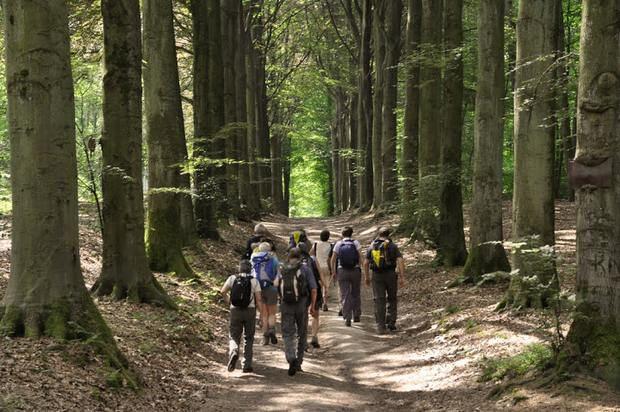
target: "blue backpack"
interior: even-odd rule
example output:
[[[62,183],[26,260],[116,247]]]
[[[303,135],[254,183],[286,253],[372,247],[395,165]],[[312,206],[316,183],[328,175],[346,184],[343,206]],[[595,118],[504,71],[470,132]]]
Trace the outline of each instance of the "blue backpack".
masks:
[[[277,264],[269,252],[259,252],[252,255],[251,261],[252,263],[252,276],[257,279],[263,289],[268,286],[271,286],[277,277]]]
[[[355,244],[353,240],[348,239],[342,241],[338,253],[338,259],[340,266],[346,269],[352,269],[356,268],[359,264],[359,253]]]

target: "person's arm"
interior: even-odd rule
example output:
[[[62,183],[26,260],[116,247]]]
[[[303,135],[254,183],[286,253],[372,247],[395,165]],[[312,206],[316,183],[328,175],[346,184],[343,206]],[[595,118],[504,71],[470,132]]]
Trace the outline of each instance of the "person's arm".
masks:
[[[262,313],[263,313],[264,307],[262,297],[262,292],[259,290],[255,292],[255,297],[254,295],[255,301],[255,305],[258,310]]]
[[[226,304],[230,304],[230,299],[229,294],[230,288],[229,281],[227,280],[221,289],[220,292],[221,293]]]
[[[314,315],[316,312],[317,291],[317,290],[318,289],[314,288],[312,289],[311,290],[311,297],[310,314],[314,316]]]
[[[338,253],[334,251],[332,255],[330,265],[331,263],[331,270],[332,278],[336,276],[336,271],[337,257]]]
[[[405,285],[405,268],[404,259],[400,256],[397,260],[398,273],[399,281],[399,287],[404,289]]]
[[[370,286],[372,278],[370,272],[370,263],[369,259],[364,259],[364,265],[363,263],[364,271],[365,282],[367,286]]]
[[[316,249],[317,243],[315,242],[312,246],[309,253],[310,255],[316,257]]]

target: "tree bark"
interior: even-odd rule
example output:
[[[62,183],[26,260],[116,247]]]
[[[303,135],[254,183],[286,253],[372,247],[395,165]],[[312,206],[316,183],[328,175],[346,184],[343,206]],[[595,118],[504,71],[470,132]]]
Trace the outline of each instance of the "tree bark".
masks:
[[[118,355],[112,335],[91,299],[85,286],[80,266],[78,219],[77,170],[75,138],[75,114],[67,6],[64,0],[40,0],[36,1],[4,0],[2,4],[5,25],[6,67],[8,111],[8,129],[11,153],[12,221],[11,272],[5,295],[0,304],[0,335],[33,337],[48,336],[60,339],[88,339],[84,334],[95,335]]]
[[[514,133],[515,145],[514,163],[513,234],[515,238],[520,238],[539,235],[544,244],[554,244],[554,202],[553,189],[555,130],[552,124],[553,108],[553,86],[554,74],[552,68],[556,46],[554,34],[555,20],[557,16],[555,1],[521,0],[517,28],[517,56]]]
[[[267,84],[266,86],[266,52],[263,47],[264,38],[264,18],[257,9],[258,14],[255,15],[253,30],[253,40],[256,46],[254,50],[255,56],[254,64],[256,72],[256,135],[257,140],[256,144],[258,151],[258,165],[260,173],[261,199],[265,200],[271,197],[272,193],[272,184],[270,160],[270,137],[268,113]]]
[[[398,68],[401,52],[401,22],[403,10],[402,0],[391,0],[387,2],[385,17],[385,79],[383,99],[382,144],[381,150],[382,160],[382,203],[394,203],[398,198],[398,181],[396,159],[397,133],[397,125],[396,110],[398,95]]]
[[[382,206],[383,188],[383,173],[381,159],[383,127],[383,105],[384,99],[383,95],[385,86],[385,67],[386,47],[383,34],[385,25],[385,0],[373,0],[373,39],[375,75],[374,83],[373,106],[372,142],[373,178],[373,208],[378,208]]]
[[[175,306],[172,301],[150,272],[145,249],[144,233],[144,213],[142,179],[142,100],[141,67],[142,63],[140,9],[139,0],[122,2],[103,0],[101,4],[104,30],[104,59],[105,73],[103,81],[103,134],[101,139],[103,168],[103,212],[104,224],[102,273],[92,289],[96,296],[112,295],[116,299],[128,298],[133,301],[156,304],[169,307]]]
[[[442,34],[442,1],[432,0],[422,0],[422,6],[421,51],[424,56],[425,61],[421,68],[420,75],[420,94],[419,131],[420,135],[419,142],[419,173],[421,178],[437,174],[440,163],[441,97],[441,61],[440,57]]]
[[[418,53],[421,39],[422,0],[408,0],[407,30],[406,45],[406,101],[404,119],[404,137],[402,143],[402,163],[403,189],[402,193],[404,210],[403,217],[407,218],[412,212],[413,203],[415,196],[415,189],[417,185],[418,173],[419,114],[420,100],[420,66]]]
[[[252,26],[256,10],[251,7],[249,11],[248,26],[244,28],[246,31],[247,53],[245,58],[246,80],[246,100],[247,122],[247,140],[249,168],[252,196],[253,202],[251,208],[256,211],[260,211],[260,200],[264,197],[261,192],[260,178],[261,172],[258,162],[259,155],[258,150],[258,144],[257,125],[256,121],[257,117],[256,100],[258,94],[257,90],[256,63],[256,51],[253,43]]]
[[[463,210],[463,204],[461,186],[461,167],[463,116],[463,93],[464,95],[462,48],[463,44],[463,0],[445,0],[445,38],[444,45],[446,52],[446,63],[444,85],[444,99],[443,106],[444,120],[441,155],[442,173],[442,183],[440,205],[440,228],[438,257],[448,266],[461,266],[465,263],[467,256],[464,233]]]
[[[609,180],[610,185],[585,184],[576,188],[577,208],[577,312],[568,336],[570,354],[594,373],[616,387],[620,387],[618,372],[620,368],[620,301],[620,273],[617,260],[620,246],[620,170],[617,166],[620,162],[619,131],[620,55],[618,47],[620,11],[620,0],[585,0],[583,4],[580,51],[580,67],[576,161],[589,168],[594,168],[607,158],[613,161],[613,170]]]
[[[211,140],[213,136],[213,129],[217,130],[220,126],[212,125],[211,120],[214,116],[210,112],[209,106],[210,94],[209,85],[211,77],[209,59],[209,33],[208,29],[209,9],[207,2],[203,0],[192,0],[193,52],[194,57],[193,70],[193,110],[194,134],[193,159],[197,161],[194,179],[196,192],[195,209],[197,232],[200,238],[219,239],[219,233],[217,229],[217,214],[216,201],[219,190],[216,184],[213,169],[207,162],[214,155],[210,147],[216,143]]]
[[[479,4],[478,51],[478,85],[476,99],[474,134],[473,194],[470,217],[470,245],[471,251],[462,277],[476,284],[482,274],[508,269],[506,255],[501,243],[492,247],[486,245],[503,241],[502,214],[503,160],[503,124],[505,85],[504,58],[504,19],[505,13],[504,4],[495,0],[481,0]]]
[[[144,68],[143,78],[145,91],[144,95],[146,124],[146,136],[148,152],[148,179],[149,185],[147,219],[146,244],[150,267],[153,271],[172,272],[181,277],[188,277],[192,275],[192,271],[183,255],[184,234],[181,222],[181,204],[188,197],[179,190],[187,189],[182,183],[180,166],[186,159],[186,148],[175,42],[172,5],[171,0],[144,0],[143,5],[144,21],[143,26]]]
[[[358,177],[358,195],[361,210],[367,210],[371,207],[373,199],[373,175],[372,152],[372,132],[373,128],[372,95],[371,50],[372,26],[372,4],[371,0],[363,0],[362,25],[360,56],[359,100],[358,109],[358,147],[360,155],[358,158],[358,165],[362,173]]]
[[[234,215],[238,215],[240,211],[239,192],[239,147],[237,121],[236,78],[237,67],[235,63],[235,53],[238,48],[236,32],[238,5],[238,0],[221,0],[221,34],[223,77],[224,129],[223,134],[225,141],[225,156],[227,160],[225,168],[226,181],[225,179],[227,203],[227,209]]]
[[[274,212],[282,214],[286,214],[284,208],[284,202],[282,180],[282,151],[281,144],[282,138],[281,133],[277,132],[271,133],[270,146],[271,185],[271,197],[273,204]],[[276,105],[272,105],[274,124],[279,124],[281,120],[280,113],[279,113],[281,109]]]

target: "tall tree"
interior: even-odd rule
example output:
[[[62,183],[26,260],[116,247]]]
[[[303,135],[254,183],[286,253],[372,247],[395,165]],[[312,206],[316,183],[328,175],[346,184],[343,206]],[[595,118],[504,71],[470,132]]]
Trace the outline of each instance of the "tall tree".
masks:
[[[384,34],[385,38],[385,58],[384,67],[385,73],[383,99],[382,146],[381,150],[382,156],[382,201],[386,203],[395,202],[398,197],[398,180],[396,164],[397,123],[396,112],[398,93],[398,69],[401,52],[401,24],[403,9],[402,0],[389,0],[386,5]]]
[[[372,149],[373,179],[373,208],[377,208],[381,206],[383,202],[383,169],[381,161],[383,128],[383,112],[385,80],[385,68],[386,48],[384,35],[385,15],[385,11],[386,7],[385,0],[373,0],[373,36],[374,68],[375,72],[373,90],[373,108]]]
[[[78,222],[77,169],[75,138],[75,116],[67,5],[64,0],[40,0],[36,1],[4,0],[2,4],[5,24],[6,67],[8,110],[8,128],[11,150],[12,222],[11,273],[5,295],[0,304],[0,335],[33,337],[48,336],[63,339],[84,338],[84,331],[114,345],[112,336],[86,289],[80,267]]]
[[[444,85],[442,144],[441,150],[442,182],[440,204],[439,258],[448,266],[460,266],[464,264],[467,257],[464,232],[463,211],[463,203],[461,185],[461,162],[462,148],[464,89],[463,78],[464,74],[462,54],[463,40],[463,0],[445,0],[444,39],[446,62]]]
[[[194,128],[193,159],[197,160],[194,181],[196,190],[195,209],[196,224],[198,235],[202,238],[219,239],[219,233],[217,229],[217,212],[216,201],[218,189],[215,183],[214,169],[207,164],[209,157],[214,155],[210,147],[216,143],[212,140],[215,132],[220,128],[222,122],[221,105],[216,105],[214,114],[210,109],[209,100],[213,93],[210,84],[218,80],[214,78],[218,71],[214,71],[214,76],[210,76],[209,52],[210,48],[209,39],[209,5],[206,0],[192,0],[193,54],[194,58],[193,69],[193,116]],[[220,75],[219,80],[220,88],[222,80]]]
[[[146,239],[147,253],[151,270],[163,272],[173,272],[182,277],[190,276],[192,272],[182,252],[184,237],[181,221],[181,204],[188,197],[178,191],[187,188],[183,185],[180,166],[186,159],[187,149],[185,139],[179,80],[173,19],[172,0],[144,0],[143,5],[144,89],[146,136],[148,152],[148,180],[149,184]]]
[[[93,287],[96,296],[111,295],[116,299],[128,298],[135,301],[174,307],[174,304],[150,272],[145,249],[144,232],[144,213],[142,179],[142,101],[141,66],[142,62],[140,9],[139,0],[122,2],[103,0],[101,6],[103,16],[105,76],[103,82],[103,133],[101,141],[103,161],[103,217],[104,221],[102,273]]]
[[[406,56],[405,63],[407,68],[405,81],[406,85],[406,98],[404,118],[404,135],[402,143],[402,172],[404,180],[402,194],[403,206],[408,209],[412,207],[418,174],[419,115],[420,98],[419,87],[420,66],[418,53],[421,39],[422,0],[408,0],[406,42]],[[403,215],[407,216],[412,211],[406,210]]]
[[[580,169],[591,173],[576,173],[582,180],[576,180],[577,211],[577,291],[578,299],[577,314],[568,335],[573,355],[596,374],[617,386],[620,361],[620,272],[617,262],[620,244],[620,170],[617,166],[620,161],[620,123],[618,115],[620,111],[620,52],[618,48],[620,11],[620,0],[583,0],[580,52],[580,67],[576,163]],[[584,180],[583,176],[595,176],[598,178]],[[606,161],[614,164],[605,168]]]
[[[555,129],[552,124],[553,110],[553,91],[554,71],[552,67],[557,43],[554,35],[557,1],[521,0],[519,4],[519,17],[517,25],[517,54],[514,133],[515,164],[513,210],[513,235],[517,238],[539,235],[544,244],[554,244],[554,207],[553,188]]]
[[[474,132],[473,196],[470,211],[470,252],[461,280],[476,284],[483,274],[501,270],[505,271],[510,269],[504,249],[500,242],[503,240],[502,215],[503,157],[503,125],[505,85],[504,56],[504,20],[505,12],[504,3],[493,0],[481,0],[479,4],[478,51],[478,71]]]
[[[371,63],[372,57],[371,50],[372,28],[372,0],[363,0],[362,22],[360,40],[359,66],[360,70],[359,77],[358,127],[358,167],[363,172],[358,174],[358,191],[359,203],[362,210],[366,210],[371,207],[373,198],[372,136],[373,124],[372,97],[372,82]]]
[[[257,60],[257,54],[255,45],[253,32],[254,22],[258,15],[257,7],[252,0],[247,11],[248,16],[245,20],[245,26],[246,54],[245,58],[246,80],[246,90],[247,140],[250,184],[254,198],[254,204],[256,209],[260,209],[260,200],[264,197],[261,191],[260,178],[261,180],[262,170],[258,162],[260,156],[258,150],[258,142],[257,113],[256,102],[258,93],[257,88],[257,73],[256,68]]]

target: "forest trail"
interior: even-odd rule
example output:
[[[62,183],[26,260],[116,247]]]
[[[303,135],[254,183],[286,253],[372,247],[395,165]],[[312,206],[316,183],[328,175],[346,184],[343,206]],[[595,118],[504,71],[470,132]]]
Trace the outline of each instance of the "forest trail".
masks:
[[[447,368],[439,361],[429,367],[424,359],[429,353],[425,347],[419,347],[420,352],[412,354],[412,349],[403,340],[414,328],[389,335],[379,336],[375,334],[372,294],[371,288],[364,285],[362,289],[362,322],[346,328],[341,317],[337,317],[336,292],[332,286],[330,301],[330,311],[321,313],[320,349],[311,349],[304,360],[303,371],[292,378],[287,375],[288,365],[285,360],[281,338],[276,346],[261,346],[261,335],[257,333],[254,356],[254,374],[242,374],[239,368],[230,375],[222,366],[220,373],[222,380],[219,395],[209,401],[211,406],[217,409],[305,410],[454,410],[475,410],[482,393],[471,396],[477,389],[469,390],[464,393],[453,388],[455,380],[451,378],[452,368]],[[264,222],[265,226],[283,242],[288,242],[289,233],[299,226],[304,227],[311,240],[316,239],[323,227],[332,231],[332,242],[337,239],[342,227],[351,223],[346,216],[326,219],[296,219]],[[378,226],[366,223],[362,232],[353,235],[365,245],[369,244]],[[230,399],[228,388],[234,387],[244,395]],[[413,262],[408,262],[408,276],[412,270]],[[428,324],[428,320],[423,319],[417,323]]]

